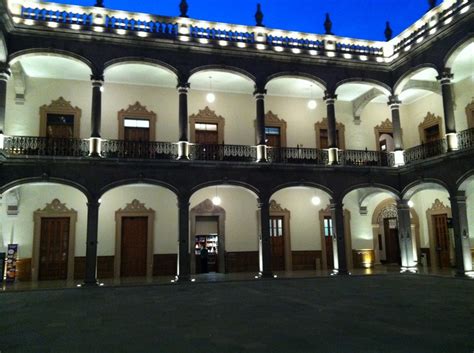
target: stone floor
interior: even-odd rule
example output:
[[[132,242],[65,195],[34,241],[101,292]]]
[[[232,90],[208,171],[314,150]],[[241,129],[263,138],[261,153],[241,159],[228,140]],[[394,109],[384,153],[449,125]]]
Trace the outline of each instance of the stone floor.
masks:
[[[207,282],[204,276],[194,283],[121,286],[108,286],[92,288],[57,289],[26,291],[7,291],[0,294],[0,349],[1,353],[20,352],[114,352],[194,352],[224,352],[228,353],[249,352],[396,353],[474,353],[474,280],[449,277],[401,274],[385,274],[369,276],[298,278],[282,278],[266,280],[239,280]]]

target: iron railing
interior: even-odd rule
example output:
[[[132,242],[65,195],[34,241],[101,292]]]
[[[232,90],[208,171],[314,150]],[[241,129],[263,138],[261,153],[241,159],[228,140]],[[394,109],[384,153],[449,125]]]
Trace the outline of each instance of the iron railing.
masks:
[[[393,166],[394,161],[391,153],[378,151],[371,151],[367,150],[347,150],[339,151],[339,162],[341,165],[352,166]]]
[[[190,160],[215,161],[223,161],[246,162],[255,162],[257,157],[256,153],[256,149],[254,146],[240,145],[209,144],[208,144],[196,144],[191,146],[190,151]]]
[[[446,139],[442,139],[423,144],[407,149],[404,154],[405,160],[405,164],[409,164],[415,161],[422,160],[433,157],[443,154],[447,152],[447,144]]]
[[[458,133],[458,148],[462,150],[462,149],[466,149],[474,147],[474,127],[470,129],[464,130]]]
[[[273,163],[282,163],[303,164],[324,165],[328,163],[328,155],[327,151],[323,150],[308,148],[294,148],[283,147],[279,148],[267,148],[267,158],[268,162]]]
[[[45,137],[23,136],[15,136],[11,137],[6,137],[4,141],[4,154],[11,156],[44,156],[67,157],[86,157],[89,153],[89,141],[82,139],[49,138]]]
[[[142,159],[149,159],[168,160],[177,158],[177,145],[169,142],[159,142],[137,141],[113,140],[105,140],[102,144],[102,148],[101,155],[105,158],[119,158]]]

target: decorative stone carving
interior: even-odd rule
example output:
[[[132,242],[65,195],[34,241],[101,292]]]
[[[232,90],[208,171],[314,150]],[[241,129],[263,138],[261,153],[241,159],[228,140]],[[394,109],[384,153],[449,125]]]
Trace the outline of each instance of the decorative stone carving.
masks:
[[[128,109],[123,109],[118,112],[118,123],[119,139],[123,140],[125,137],[124,119],[128,118],[144,120],[148,120],[150,128],[149,129],[149,141],[155,141],[156,135],[155,137],[157,115],[152,111],[147,110],[147,106],[141,105],[138,101],[132,105],[129,105]]]
[[[424,119],[419,125],[419,130],[420,142],[425,142],[425,131],[426,129],[434,126],[437,125],[439,126],[440,135],[443,136],[443,129],[442,118],[439,116],[437,116],[430,112],[428,112]]]
[[[388,219],[394,218],[398,220],[398,212],[397,207],[394,203],[383,208],[380,213],[377,221],[378,221],[379,225],[384,219],[390,218]]]
[[[212,110],[207,106],[203,109],[199,110],[197,114],[193,114],[189,117],[190,131],[190,138],[191,142],[195,142],[195,123],[203,123],[216,124],[218,132],[218,143],[223,145],[224,141],[224,132],[225,120],[222,116],[218,115]]]
[[[181,0],[179,7],[180,9],[180,17],[188,17],[187,13],[189,8],[189,7],[186,0]]]
[[[191,211],[196,213],[197,214],[206,214],[213,213],[211,214],[220,213],[225,213],[225,211],[222,207],[214,205],[212,201],[209,199],[207,199],[202,202],[194,207]]]
[[[289,212],[289,210],[287,209],[282,208],[280,204],[278,204],[275,200],[271,200],[269,206],[270,213],[271,212]]]
[[[80,138],[80,120],[82,112],[78,107],[73,107],[71,103],[63,98],[64,97],[60,97],[56,100],[54,100],[48,105],[44,105],[40,107],[40,136],[46,137],[47,121],[47,114],[56,114],[73,115],[74,117],[73,138]]]
[[[121,209],[120,209],[116,212],[125,212],[129,213],[132,212],[136,213],[151,212],[155,212],[151,209],[149,209],[145,207],[145,204],[136,199],[135,198],[132,202],[127,204],[125,208]]]
[[[264,27],[263,26],[263,20],[264,16],[262,11],[261,9],[261,5],[259,2],[257,5],[257,10],[255,14],[256,26]]]
[[[43,212],[66,213],[77,212],[73,209],[69,209],[66,205],[65,203],[61,203],[59,199],[54,199],[51,203],[47,203],[43,209],[38,209],[37,212]]]
[[[391,28],[390,23],[388,20],[386,23],[386,27],[384,33],[386,40],[386,41],[390,41],[392,38],[393,34],[393,30]]]
[[[429,209],[432,211],[444,211],[450,209],[450,207],[443,205],[445,204],[438,199],[436,199],[434,203],[433,203],[431,208]]]
[[[325,22],[324,21],[325,34],[328,35],[333,35],[332,30],[332,22],[330,18],[330,14],[328,13],[326,13]]]

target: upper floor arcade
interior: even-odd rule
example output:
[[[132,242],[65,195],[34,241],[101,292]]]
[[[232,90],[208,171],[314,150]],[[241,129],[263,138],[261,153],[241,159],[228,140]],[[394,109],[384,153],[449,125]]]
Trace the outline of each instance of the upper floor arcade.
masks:
[[[20,3],[10,0],[5,20],[5,63],[4,76],[5,111],[1,124],[4,152],[11,156],[32,154],[78,156],[98,153],[104,157],[224,160],[290,162],[317,164],[333,163],[386,166],[403,164],[471,145],[474,122],[474,40],[469,30],[473,12],[471,1],[445,1],[396,38],[385,43],[371,42],[383,50],[366,52],[370,44],[328,35],[320,36],[322,47],[315,54],[303,48],[311,42],[302,32],[294,43],[282,36],[278,47],[276,31],[259,26],[247,28],[254,36],[237,35],[235,30],[218,28],[232,25],[214,24],[207,31],[209,38],[196,34],[197,21],[184,17],[154,21],[140,21],[142,14],[129,14],[133,19],[125,20],[112,10],[100,8],[62,7],[56,4]]]

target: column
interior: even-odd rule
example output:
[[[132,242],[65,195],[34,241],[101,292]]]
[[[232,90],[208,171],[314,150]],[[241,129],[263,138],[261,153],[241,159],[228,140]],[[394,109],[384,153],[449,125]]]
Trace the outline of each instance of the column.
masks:
[[[451,72],[449,68],[448,68],[437,77],[440,82],[442,90],[442,94],[444,115],[445,126],[446,136],[448,147],[448,151],[453,151],[458,149],[458,142],[457,137],[454,110],[454,103],[452,83],[453,74]]]
[[[463,275],[467,272],[471,272],[473,269],[471,251],[470,247],[468,223],[465,191],[458,191],[450,195],[451,208],[452,212],[455,244],[456,266],[456,271],[457,275]]]
[[[337,98],[337,95],[326,91],[325,94],[324,99],[326,103],[327,107],[328,132],[328,146],[329,144],[328,158],[329,164],[338,164],[339,158],[338,154],[337,137],[336,123],[335,106],[335,102]]]
[[[179,281],[186,281],[190,280],[190,265],[189,242],[189,208],[190,204],[188,195],[178,195],[178,204],[179,212],[178,216],[179,228],[179,237],[178,241],[179,245],[178,254],[178,277]]]
[[[189,159],[189,148],[188,125],[188,104],[187,97],[190,86],[190,84],[186,81],[179,83],[177,87],[178,92],[179,96],[179,131],[178,154],[178,160],[185,160]]]
[[[403,166],[405,163],[404,159],[402,134],[401,133],[400,110],[401,101],[397,98],[399,97],[395,95],[389,97],[388,104],[391,110],[393,131],[393,136],[395,148],[394,154],[395,156],[395,166]]]
[[[90,151],[90,157],[100,157],[101,151],[101,123],[102,101],[102,96],[103,84],[104,80],[103,75],[91,75],[92,87],[92,101],[91,124]]]
[[[4,149],[4,133],[6,113],[6,102],[7,86],[7,82],[11,74],[8,66],[0,69],[0,149]]]
[[[417,264],[415,261],[413,238],[411,231],[411,221],[410,208],[408,204],[408,200],[397,200],[398,225],[398,229],[401,258],[402,272],[408,271],[412,272],[416,272],[417,268]]]
[[[265,114],[264,99],[266,94],[266,90],[262,88],[257,88],[254,93],[254,96],[256,100],[256,105],[257,139],[257,162],[266,162],[267,160],[266,142],[265,127]]]
[[[331,200],[330,208],[331,210],[333,225],[333,229],[337,244],[337,269],[335,265],[335,270],[337,270],[337,274],[342,275],[348,275],[347,262],[346,250],[345,239],[344,218],[343,203],[337,200]]]
[[[260,270],[260,274],[262,278],[269,278],[273,277],[272,269],[271,250],[270,225],[270,212],[269,199],[266,197],[261,197],[259,201],[260,217],[260,226],[261,230],[260,241],[260,255],[261,261]]]
[[[84,285],[97,285],[97,255],[98,233],[98,229],[99,211],[100,203],[98,199],[91,199],[87,204],[88,209],[87,220],[86,261],[85,278]]]

